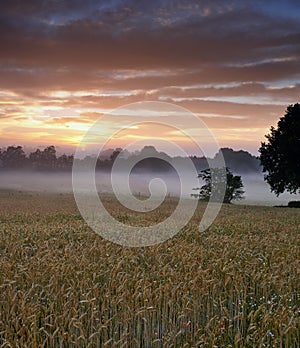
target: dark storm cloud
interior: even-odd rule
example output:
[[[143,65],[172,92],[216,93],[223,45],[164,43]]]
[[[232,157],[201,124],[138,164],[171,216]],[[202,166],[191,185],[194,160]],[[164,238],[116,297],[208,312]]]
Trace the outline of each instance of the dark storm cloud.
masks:
[[[49,67],[53,68],[62,67],[93,69],[98,68],[115,69],[188,68],[199,68],[202,64],[213,63],[218,64],[247,62],[276,57],[294,56],[300,53],[299,30],[299,21],[293,18],[286,23],[276,16],[271,16],[245,2],[223,1],[209,2],[204,0],[200,6],[197,2],[141,1],[121,1],[105,2],[89,1],[83,5],[81,1],[3,1],[0,7],[1,18],[0,37],[2,51],[1,62],[12,62],[19,66]]]

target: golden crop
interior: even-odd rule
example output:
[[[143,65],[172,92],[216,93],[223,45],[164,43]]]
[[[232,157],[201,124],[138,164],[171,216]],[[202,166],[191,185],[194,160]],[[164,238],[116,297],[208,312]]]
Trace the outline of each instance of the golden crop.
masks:
[[[143,248],[126,248],[109,242],[92,232],[79,215],[71,195],[35,194],[1,191],[0,196],[0,347],[296,347],[300,347],[299,322],[299,246],[300,210],[295,209],[233,205],[224,205],[215,223],[205,233],[200,233],[197,228],[203,208],[202,204],[192,220],[176,237],[160,245]],[[173,210],[177,201],[169,200],[159,210],[147,215],[133,213],[123,208],[110,196],[105,198],[106,205],[119,220],[129,224],[144,225],[160,221]]]

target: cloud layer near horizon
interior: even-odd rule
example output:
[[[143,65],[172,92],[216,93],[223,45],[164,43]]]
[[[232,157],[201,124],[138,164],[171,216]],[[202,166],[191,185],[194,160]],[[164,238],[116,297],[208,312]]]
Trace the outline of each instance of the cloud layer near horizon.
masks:
[[[128,103],[146,100],[158,100],[174,103],[187,108],[201,117],[215,133],[221,145],[245,148],[254,152],[270,126],[276,123],[288,104],[299,101],[300,83],[300,5],[298,1],[272,1],[265,3],[258,1],[140,1],[86,1],[72,0],[57,1],[11,0],[0,2],[0,130],[2,146],[13,143],[76,145],[83,132],[102,113]]]

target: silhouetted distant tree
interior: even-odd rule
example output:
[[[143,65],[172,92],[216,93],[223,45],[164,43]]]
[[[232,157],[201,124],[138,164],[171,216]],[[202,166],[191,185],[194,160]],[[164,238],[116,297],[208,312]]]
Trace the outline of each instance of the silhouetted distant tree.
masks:
[[[31,163],[33,168],[41,170],[51,170],[55,169],[57,164],[56,151],[55,146],[48,146],[42,151],[38,149],[34,152],[29,155],[29,159]]]
[[[1,156],[2,163],[3,167],[11,169],[15,169],[17,168],[24,167],[26,163],[26,156],[24,151],[23,150],[22,146],[10,146],[5,150],[4,150]]]
[[[121,148],[117,148],[117,149],[113,151],[114,152],[110,155],[110,159],[113,163],[114,162],[121,152],[122,150]]]
[[[172,159],[170,156],[163,152],[158,152],[154,146],[145,146],[140,151],[131,155],[137,160],[137,162],[132,171],[135,172],[143,171],[152,172],[167,172],[174,171],[174,169],[170,163]]]
[[[145,146],[141,149],[140,154],[143,156],[152,157],[150,156],[156,157],[154,156],[158,154],[158,152],[155,147],[151,145],[146,145],[148,146]]]
[[[222,155],[224,159],[227,167],[228,167],[235,172],[241,173],[242,172],[246,173],[253,172],[258,172],[261,170],[260,166],[260,162],[257,157],[256,157],[252,155],[248,152],[243,150],[236,151],[230,148],[221,148],[214,158],[214,159],[219,160]]]
[[[39,149],[38,148],[35,152],[31,153],[30,152],[29,159],[32,168],[37,169],[41,166],[42,156],[42,151]]]
[[[46,147],[42,153],[42,158],[47,164],[48,167],[52,169],[55,168],[56,164],[56,159],[57,161],[56,154],[56,150],[54,145]]]
[[[3,166],[2,154],[2,150],[0,147],[0,168],[4,167]]]
[[[278,121],[276,130],[272,125],[270,130],[270,134],[266,135],[267,142],[262,142],[261,146],[259,150],[260,154],[260,160],[263,167],[263,171],[266,172],[265,179],[271,187],[271,191],[275,192],[277,196],[285,191],[292,193],[300,192],[300,106],[298,103],[293,105],[289,105],[284,116]]]
[[[73,165],[74,157],[73,155],[68,155],[64,154],[57,158],[56,163],[56,168],[62,170],[71,170]]]
[[[226,171],[221,168],[215,168],[202,170],[197,177],[200,178],[204,181],[204,185],[200,188],[196,188],[193,190],[197,190],[200,192],[197,194],[191,194],[192,197],[195,197],[205,201],[209,200],[213,192],[219,190],[218,186],[226,180],[226,189],[223,201],[225,203],[231,203],[232,200],[240,200],[244,198],[243,196],[244,192],[243,187],[241,176],[235,176],[226,166]],[[215,179],[213,184],[212,180],[212,174]],[[226,178],[225,174],[226,173]]]

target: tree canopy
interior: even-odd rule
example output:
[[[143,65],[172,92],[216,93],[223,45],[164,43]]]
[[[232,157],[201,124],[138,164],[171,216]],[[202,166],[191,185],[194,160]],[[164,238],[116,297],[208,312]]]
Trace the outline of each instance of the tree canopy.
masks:
[[[218,191],[218,185],[226,180],[226,189],[223,201],[225,203],[231,203],[232,200],[239,200],[244,198],[243,196],[244,192],[243,187],[241,176],[235,176],[226,166],[226,172],[221,168],[215,168],[202,170],[197,177],[200,178],[204,181],[204,185],[199,188],[195,188],[199,193],[190,195],[201,200],[208,201],[211,196],[213,191]],[[215,179],[217,178],[213,184],[212,180],[212,173]],[[225,177],[224,173],[226,173],[226,177]]]
[[[277,128],[271,127],[270,133],[266,135],[267,142],[262,142],[261,146],[259,150],[260,154],[260,159],[265,175],[265,179],[271,187],[271,191],[275,192],[277,196],[285,191],[292,193],[300,192],[300,106],[298,103],[293,105],[289,105],[284,116],[278,121]]]

